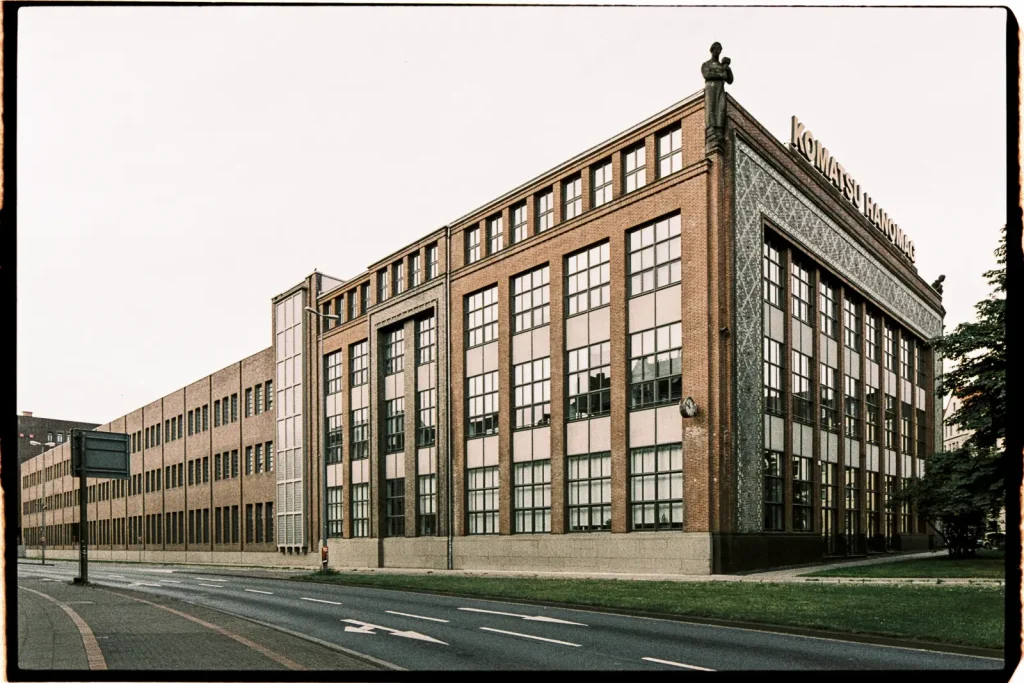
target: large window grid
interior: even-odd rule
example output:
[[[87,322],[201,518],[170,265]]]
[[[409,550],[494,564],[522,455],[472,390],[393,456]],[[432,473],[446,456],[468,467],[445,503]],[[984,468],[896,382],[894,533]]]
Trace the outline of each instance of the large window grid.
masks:
[[[771,450],[764,450],[764,489],[763,502],[764,530],[769,531],[784,531],[784,498],[785,482],[783,464],[785,460],[784,453]]]
[[[351,410],[351,435],[350,456],[352,460],[364,459],[369,457],[369,438],[368,407]]]
[[[779,308],[783,308],[784,282],[784,274],[781,250],[771,241],[765,240],[763,244],[762,278],[763,284],[763,297],[765,301]]]
[[[467,431],[467,438],[473,438],[498,433],[498,374],[496,370],[471,377],[467,379],[468,413],[469,417]]]
[[[527,238],[527,209],[526,202],[521,202],[510,208],[511,234],[511,238],[512,244],[516,244]]]
[[[564,181],[562,186],[563,208],[563,221],[576,217],[582,213],[582,180],[579,174],[574,177]]]
[[[385,532],[387,537],[399,537],[405,535],[405,478],[386,479],[385,494]]]
[[[819,300],[820,322],[820,331],[827,336],[833,339],[838,339],[838,319],[837,296],[835,287],[819,278]]]
[[[519,333],[540,326],[548,324],[550,320],[550,267],[546,265],[542,267],[512,278],[513,312],[513,333]]]
[[[584,419],[610,414],[610,342],[606,341],[586,347],[579,348],[568,352],[567,375],[567,420]]]
[[[568,475],[568,494],[569,532],[611,530],[611,456],[609,451],[567,457]]]
[[[880,401],[880,392],[878,388],[867,386],[865,393],[865,420],[867,428],[867,441],[873,444],[877,444],[881,443],[881,434],[879,421]]]
[[[551,469],[550,460],[516,463],[513,467],[513,492],[516,533],[534,533],[551,532]]]
[[[859,353],[861,349],[861,307],[847,294],[843,301],[844,323],[844,338],[846,347],[854,351]]]
[[[675,444],[630,449],[630,490],[631,530],[681,529],[683,524],[683,497],[682,450],[681,444]]]
[[[916,348],[916,359],[917,373],[916,386],[919,388],[925,388],[927,385],[927,372],[926,357],[927,355],[924,346],[918,344]]]
[[[792,316],[809,325],[813,323],[813,305],[811,277],[811,272],[795,259],[792,259],[791,267]]]
[[[592,191],[593,199],[592,206],[595,208],[611,201],[612,197],[613,170],[611,160],[607,160],[592,169]]]
[[[437,534],[437,511],[436,474],[427,474],[418,476],[418,521],[419,525],[418,532],[420,536],[432,536]]]
[[[884,408],[885,412],[884,416],[885,448],[890,449],[897,449],[896,430],[897,413],[896,402],[896,398],[886,394],[884,397]]]
[[[823,363],[820,366],[820,396],[821,418],[820,427],[825,430],[834,432],[839,430],[837,389],[838,381],[838,370]]]
[[[600,307],[608,304],[610,300],[610,268],[609,264],[610,247],[607,241],[571,255],[567,257],[566,277],[567,309],[570,316]]]
[[[466,263],[471,264],[477,261],[481,258],[481,236],[479,227],[475,227],[465,232],[466,238]]]
[[[820,487],[821,507],[821,530],[825,555],[832,555],[836,553],[836,538],[838,530],[838,488],[839,484],[837,470],[839,465],[829,462],[821,462],[821,483]]]
[[[657,136],[658,173],[658,177],[662,178],[680,170],[682,166],[681,141],[681,126],[663,132]]]
[[[468,534],[493,534],[498,532],[498,506],[499,468],[495,466],[474,468],[467,470],[467,510]]]
[[[369,348],[368,341],[364,341],[351,345],[349,357],[350,358],[351,386],[357,387],[368,383],[368,358]]]
[[[434,362],[436,358],[436,318],[432,314],[431,316],[417,319],[416,323],[418,355],[418,364],[425,365]]]
[[[387,332],[384,337],[383,351],[384,363],[384,375],[396,374],[404,369],[404,327],[399,326]]]
[[[849,375],[844,375],[844,432],[846,437],[853,439],[861,439],[860,428],[860,382]]]
[[[369,537],[370,509],[370,487],[369,483],[362,483],[351,485],[352,504],[351,531],[352,537]]]
[[[343,486],[327,487],[327,534],[329,538],[340,538],[343,534],[342,528],[343,520]]]
[[[641,188],[646,185],[646,151],[645,144],[642,142],[622,153],[623,154],[624,192],[628,193]]]
[[[785,406],[783,380],[784,367],[783,365],[782,344],[768,337],[763,337],[763,367],[764,411],[772,414],[785,415]]]
[[[326,442],[325,453],[325,460],[327,464],[336,463],[341,462],[342,457],[343,433],[343,428],[341,415],[332,415],[327,417],[325,438]]]
[[[908,380],[912,380],[914,376],[913,348],[912,343],[909,338],[901,335],[899,342],[900,348],[900,377]]]
[[[814,410],[812,388],[812,362],[811,357],[793,349],[792,354],[792,386],[791,390],[793,409],[793,419],[800,422],[813,423],[814,417]]]
[[[403,452],[404,448],[404,396],[385,401],[385,453]]]
[[[325,356],[326,394],[335,394],[341,392],[341,351],[336,351]]]
[[[896,372],[896,351],[895,330],[887,323],[883,325],[883,345],[884,365],[885,369]]]
[[[680,242],[681,220],[679,213],[628,232],[628,238],[630,257],[630,296],[635,296],[679,282],[681,278]]]
[[[536,196],[536,231],[539,233],[551,228],[554,224],[553,190],[549,190]]]
[[[433,446],[436,442],[436,389],[429,389],[417,392],[418,409],[417,418],[417,446]]]
[[[487,224],[488,242],[489,246],[488,250],[488,254],[493,254],[503,249],[504,243],[503,217],[500,215],[488,219]]]
[[[880,488],[879,485],[879,473],[870,471],[866,473],[865,487],[866,489],[866,535],[869,540],[878,535],[878,520]]]
[[[497,336],[498,322],[497,308],[498,292],[496,285],[467,296],[467,319],[466,323],[467,333],[467,349],[495,340]]]
[[[914,442],[914,434],[912,427],[913,408],[910,403],[901,402],[901,427],[900,431],[901,451],[904,454],[911,454]]]
[[[793,456],[791,460],[792,464],[792,470],[793,504],[792,508],[793,524],[793,531],[812,531],[813,502],[812,491],[812,458]]]
[[[854,552],[858,551],[856,540],[860,533],[860,472],[857,467],[845,466],[845,531],[847,538],[847,548]]]
[[[636,333],[630,335],[630,408],[634,409],[677,402],[681,399],[681,323],[674,323]]]
[[[550,357],[532,360],[513,366],[513,428],[531,428],[550,424]]]

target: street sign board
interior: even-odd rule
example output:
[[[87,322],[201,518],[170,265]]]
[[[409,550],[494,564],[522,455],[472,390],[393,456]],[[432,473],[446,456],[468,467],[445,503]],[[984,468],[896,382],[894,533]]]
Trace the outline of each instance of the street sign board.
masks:
[[[81,475],[81,467],[84,462],[84,473],[86,477],[117,479],[129,479],[130,448],[129,435],[125,434],[77,429],[72,429],[72,470],[74,475]]]

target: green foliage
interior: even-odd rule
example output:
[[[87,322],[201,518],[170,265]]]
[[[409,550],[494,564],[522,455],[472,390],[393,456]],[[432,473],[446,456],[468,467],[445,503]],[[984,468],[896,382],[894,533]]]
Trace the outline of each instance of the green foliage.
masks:
[[[976,304],[977,320],[959,324],[951,333],[936,341],[935,346],[942,356],[955,362],[956,366],[946,372],[941,382],[939,393],[955,395],[962,403],[960,409],[948,419],[949,423],[959,425],[962,430],[973,432],[965,444],[981,449],[994,448],[1005,435],[1006,413],[1006,377],[1007,355],[1005,337],[1006,315],[1006,233],[1004,225],[999,245],[995,252],[998,268],[984,274],[993,290],[988,298]]]
[[[942,451],[929,458],[925,477],[915,481],[902,493],[944,539],[949,553],[956,556],[974,556],[978,539],[984,536],[986,517],[997,513],[1004,504],[1005,494],[1000,457],[992,449],[976,450],[967,446],[953,451]]]

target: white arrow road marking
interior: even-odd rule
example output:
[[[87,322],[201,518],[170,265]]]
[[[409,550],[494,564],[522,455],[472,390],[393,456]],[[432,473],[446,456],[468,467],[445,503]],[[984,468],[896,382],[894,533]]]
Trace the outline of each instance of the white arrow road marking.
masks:
[[[391,635],[447,645],[448,643],[414,631],[403,631],[383,626],[376,625],[361,621],[352,619],[340,620],[344,623],[357,624],[358,628],[346,626],[345,632],[355,632],[374,635],[374,629],[378,629],[389,632]]]
[[[683,668],[704,671],[716,671],[713,669],[707,668],[675,662],[667,660],[658,659],[650,657],[643,657],[642,660],[657,663]]]
[[[210,587],[217,587],[219,588],[224,586],[217,584],[199,583],[198,585]],[[157,585],[155,584],[143,584],[146,585]]]
[[[340,605],[343,603],[331,601],[304,597],[299,598],[302,600],[320,603],[336,605]]]
[[[485,627],[480,627],[480,630],[482,630],[499,633],[521,637],[574,647],[579,647],[582,645],[553,639],[527,634],[496,629]]]
[[[243,589],[247,592],[250,592],[262,594],[273,595],[273,593],[269,591],[265,591],[253,589]]]
[[[448,620],[430,617],[411,614],[394,611],[387,610],[384,612],[391,614],[409,617],[419,619],[443,623],[449,623]]]
[[[587,626],[586,624],[575,622],[544,616],[530,616],[518,614],[481,609],[464,607],[459,607],[458,610],[500,615],[516,617],[531,621],[538,621],[552,623],[557,623],[571,625]]]

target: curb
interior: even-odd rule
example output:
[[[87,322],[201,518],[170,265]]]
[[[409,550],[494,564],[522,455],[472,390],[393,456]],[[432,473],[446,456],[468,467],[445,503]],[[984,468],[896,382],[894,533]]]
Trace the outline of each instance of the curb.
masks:
[[[800,636],[929,651],[994,659],[1005,660],[1004,650],[941,643],[876,635],[843,632],[778,625],[767,623],[721,619],[666,613],[629,610],[617,608],[494,596],[483,596],[432,590],[395,587],[381,587],[342,581],[327,582],[298,577],[289,580],[323,585],[330,584],[381,590],[389,590],[519,604],[552,607],[571,610],[683,622],[704,625]]]

